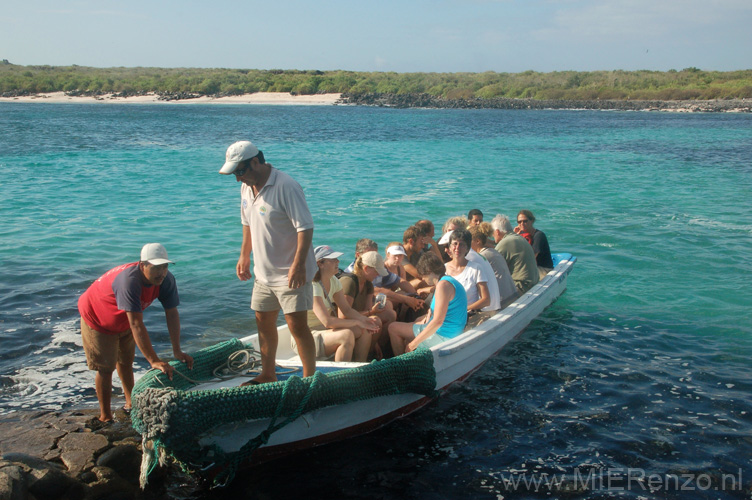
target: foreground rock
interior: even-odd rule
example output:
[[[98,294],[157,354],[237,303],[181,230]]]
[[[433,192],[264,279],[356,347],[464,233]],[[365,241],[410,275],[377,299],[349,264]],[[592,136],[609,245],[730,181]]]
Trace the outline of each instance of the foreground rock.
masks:
[[[164,477],[150,477],[150,485],[146,491],[141,491],[138,484],[141,458],[141,438],[131,427],[129,417],[122,411],[116,412],[116,422],[101,428],[97,423],[98,409],[66,412],[17,412],[0,417],[0,500],[51,500],[148,499],[165,497]]]
[[[378,93],[356,94],[344,93],[339,104],[347,104],[402,108],[445,108],[468,109],[568,109],[645,111],[700,112],[752,112],[752,99],[713,100],[705,101],[660,101],[616,100],[546,100],[501,98],[485,99],[476,98],[468,99],[446,99],[426,94],[382,94]]]

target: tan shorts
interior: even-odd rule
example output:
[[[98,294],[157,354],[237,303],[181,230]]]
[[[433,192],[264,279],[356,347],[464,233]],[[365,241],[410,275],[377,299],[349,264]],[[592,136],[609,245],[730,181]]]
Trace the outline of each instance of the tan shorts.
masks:
[[[117,334],[104,334],[93,329],[81,318],[81,330],[83,346],[86,355],[87,365],[90,370],[103,371],[115,371],[117,364],[132,365],[135,357],[135,350],[136,344],[130,329],[124,332]]]
[[[312,335],[314,340],[315,348],[315,356],[317,360],[323,360],[327,359],[325,344],[323,334],[324,330],[311,330]],[[297,354],[298,352],[297,344],[294,337],[291,334],[290,339],[291,347]]]
[[[292,289],[287,286],[274,287],[263,284],[256,281],[252,293],[251,307],[254,311],[263,312],[270,312],[282,310],[284,314],[288,314],[296,312],[313,310],[313,294],[311,282],[308,282],[303,286],[297,289]]]

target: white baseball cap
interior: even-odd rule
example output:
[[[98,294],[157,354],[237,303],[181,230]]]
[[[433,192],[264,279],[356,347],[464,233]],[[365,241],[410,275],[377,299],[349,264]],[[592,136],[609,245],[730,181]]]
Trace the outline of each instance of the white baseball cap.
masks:
[[[254,157],[258,155],[259,151],[255,145],[249,141],[238,141],[229,146],[226,152],[226,161],[218,173],[223,174],[233,174],[239,163]]]
[[[386,249],[386,253],[389,255],[403,255],[407,256],[403,246],[401,245],[392,245]]]
[[[158,243],[150,243],[145,245],[144,245],[141,251],[141,255],[140,262],[147,262],[153,265],[160,265],[174,263],[168,259],[168,255],[164,246]]]

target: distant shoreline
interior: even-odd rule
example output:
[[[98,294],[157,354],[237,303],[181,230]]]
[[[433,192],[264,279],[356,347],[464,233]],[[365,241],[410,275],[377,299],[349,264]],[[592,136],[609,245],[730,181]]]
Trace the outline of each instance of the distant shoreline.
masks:
[[[187,94],[171,95],[164,96],[153,93],[123,96],[116,94],[90,95],[69,95],[64,92],[48,93],[7,97],[0,97],[0,103],[6,102],[21,103],[48,103],[52,104],[69,103],[140,104],[251,104],[274,105],[335,105],[340,99],[341,94],[337,93],[306,95],[295,95],[285,92],[273,92],[257,93],[233,96],[195,96]]]
[[[63,92],[56,92],[20,96],[0,97],[0,102],[23,103],[47,103],[52,104],[71,103],[138,104],[231,104],[332,106],[337,105],[354,105],[397,108],[460,109],[471,109],[602,110],[682,112],[715,112],[752,113],[752,99],[703,100],[548,100],[497,98],[447,99],[426,94],[361,94],[335,93],[304,95],[295,95],[285,92],[262,92],[232,96],[202,96],[187,94],[161,95],[156,93],[123,96],[118,94],[88,95],[70,95]]]
[[[343,93],[341,99],[344,104],[402,108],[472,109],[486,109],[589,110],[653,111],[676,112],[719,112],[748,113],[752,112],[752,99],[704,100],[553,100],[497,98],[447,99],[425,94],[351,94]]]

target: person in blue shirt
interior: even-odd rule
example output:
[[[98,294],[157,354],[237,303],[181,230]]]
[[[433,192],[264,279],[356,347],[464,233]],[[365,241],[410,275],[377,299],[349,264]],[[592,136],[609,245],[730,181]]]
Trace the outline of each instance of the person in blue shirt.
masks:
[[[419,345],[430,347],[457,336],[463,331],[467,321],[467,297],[463,286],[453,278],[445,275],[445,267],[441,259],[431,252],[423,254],[417,264],[418,271],[429,285],[436,286],[435,292],[428,314],[413,323],[395,322],[390,324],[388,329],[391,345],[395,356],[415,350]]]

